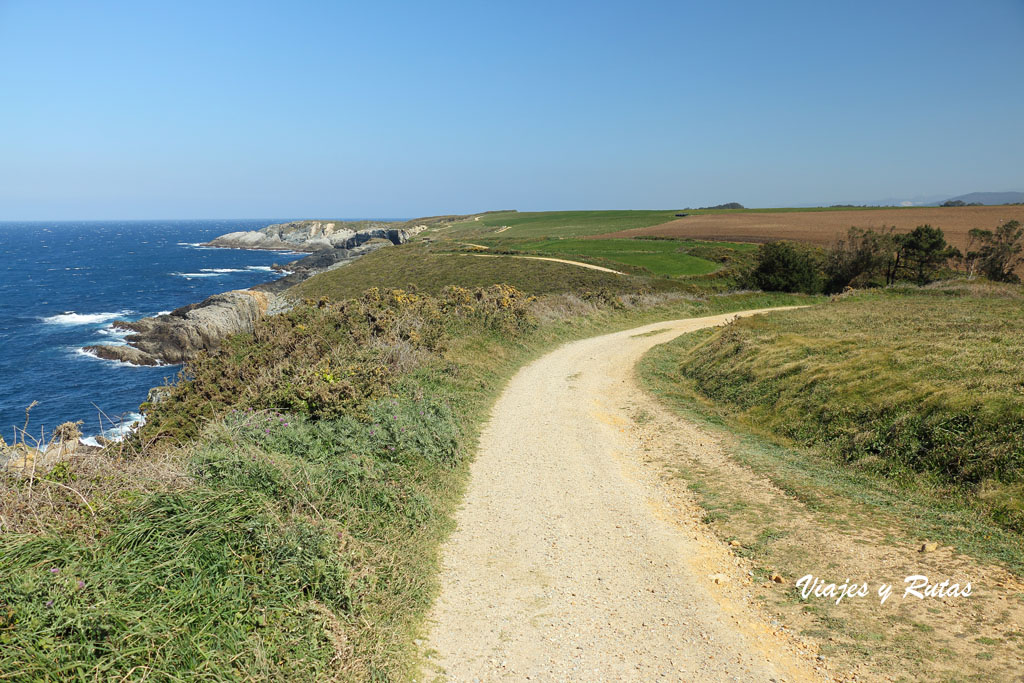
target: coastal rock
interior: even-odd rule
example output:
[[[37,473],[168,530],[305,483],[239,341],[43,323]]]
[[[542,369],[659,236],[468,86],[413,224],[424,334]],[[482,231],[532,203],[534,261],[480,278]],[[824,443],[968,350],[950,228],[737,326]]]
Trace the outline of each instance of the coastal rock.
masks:
[[[392,244],[390,240],[374,238],[354,248],[339,248],[319,250],[305,257],[282,266],[275,265],[275,270],[288,272],[285,277],[255,286],[254,290],[279,293],[317,274],[331,270],[356,260],[362,256],[381,248]],[[281,312],[273,308],[269,314]],[[279,298],[280,303],[287,300]]]
[[[423,228],[419,226],[395,227],[402,224],[380,223],[366,221],[352,222],[299,221],[288,223],[271,225],[256,231],[232,232],[218,237],[203,245],[211,247],[314,252],[329,249],[352,249],[374,239],[385,239],[394,244],[402,244]]]
[[[234,290],[212,296],[199,303],[182,307],[164,315],[132,321],[114,321],[112,327],[133,332],[126,337],[127,346],[113,346],[99,345],[86,347],[85,351],[102,358],[141,365],[178,364],[195,357],[200,351],[213,351],[227,335],[253,331],[255,322],[266,314],[275,295],[262,291]]]
[[[74,423],[64,423],[55,433],[52,441],[41,448],[34,448],[23,443],[8,445],[0,438],[0,471],[23,476],[41,476],[60,462],[72,456],[99,453],[102,449],[84,444],[79,441],[81,434]],[[74,425],[74,431],[60,431],[66,425]]]
[[[100,359],[129,363],[138,366],[153,366],[162,364],[157,358],[145,352],[131,346],[117,345],[89,345],[82,350]]]

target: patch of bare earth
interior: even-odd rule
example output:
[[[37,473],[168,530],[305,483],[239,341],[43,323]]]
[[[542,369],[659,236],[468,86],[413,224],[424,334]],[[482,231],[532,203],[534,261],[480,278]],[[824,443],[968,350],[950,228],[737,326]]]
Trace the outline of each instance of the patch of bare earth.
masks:
[[[799,681],[836,679],[831,666],[818,656],[814,645],[765,615],[755,600],[760,585],[746,565],[702,523],[704,513],[663,463],[675,452],[675,438],[659,440],[652,428],[638,426],[631,417],[639,405],[657,409],[634,380],[634,365],[645,351],[684,332],[725,323],[737,314],[659,323],[569,344],[521,369],[503,392],[483,433],[464,502],[457,515],[458,528],[443,549],[442,592],[430,616],[431,634],[423,650],[430,670],[443,680],[554,680]],[[677,437],[685,441],[705,438],[684,430]]]
[[[913,520],[897,519],[857,501],[822,494],[813,509],[736,459],[740,440],[725,429],[694,424],[645,397],[634,400],[632,429],[648,463],[670,473],[693,492],[678,494],[686,506],[700,498],[708,508],[705,524],[742,559],[741,564],[758,578],[745,588],[774,615],[771,624],[812,641],[831,666],[855,680],[957,681],[961,680],[1024,681],[1024,582],[1007,570],[985,564],[941,546],[927,552],[906,537],[914,535]],[[871,588],[867,596],[841,600],[801,596],[795,581],[809,574],[834,584],[867,582]],[[925,575],[933,585],[946,580],[973,587],[970,597],[904,598],[906,576]],[[882,605],[876,590],[882,582],[893,585],[892,596]]]
[[[844,237],[851,226],[880,229],[894,225],[899,233],[909,231],[920,225],[927,224],[943,229],[948,242],[962,250],[966,249],[971,228],[993,229],[1011,220],[1024,221],[1024,205],[959,207],[924,207],[920,208],[834,211],[697,214],[658,225],[593,236],[592,239],[656,236],[684,239],[717,240],[761,243],[776,240],[791,240],[827,246]]]

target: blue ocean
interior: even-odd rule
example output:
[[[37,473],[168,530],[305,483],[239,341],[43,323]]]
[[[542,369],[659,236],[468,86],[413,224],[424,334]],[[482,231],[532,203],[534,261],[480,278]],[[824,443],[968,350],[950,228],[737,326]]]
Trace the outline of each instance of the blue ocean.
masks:
[[[287,263],[304,255],[290,252],[202,248],[197,245],[226,232],[258,229],[284,220],[117,221],[87,222],[0,222],[0,433],[9,443],[26,422],[26,408],[36,401],[28,417],[28,432],[38,438],[66,420],[84,420],[83,434],[116,436],[138,417],[138,408],[150,389],[176,377],[180,366],[138,367],[94,358],[81,351],[88,344],[124,342],[109,324],[116,319],[132,320],[172,310],[220,292],[248,287],[280,277],[269,266]]]

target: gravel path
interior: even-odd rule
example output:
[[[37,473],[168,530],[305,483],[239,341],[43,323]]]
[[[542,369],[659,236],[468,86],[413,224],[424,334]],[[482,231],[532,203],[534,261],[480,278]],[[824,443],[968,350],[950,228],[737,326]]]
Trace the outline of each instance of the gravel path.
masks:
[[[487,254],[478,254],[468,254],[479,257],[498,258],[516,258],[546,261],[567,264],[583,268],[604,272],[620,275],[625,275],[622,271],[587,263],[576,261],[552,257],[517,255]],[[469,245],[472,246],[483,246],[481,245]]]
[[[747,579],[734,556],[702,527],[700,510],[644,454],[650,447],[631,420],[638,405],[652,405],[635,383],[633,366],[645,351],[684,332],[725,323],[737,314],[660,323],[568,344],[521,369],[504,391],[484,432],[456,529],[443,550],[442,592],[431,614],[432,632],[424,647],[430,668],[443,680],[576,680],[776,681],[821,680],[822,673],[799,644],[775,633],[751,602]]]

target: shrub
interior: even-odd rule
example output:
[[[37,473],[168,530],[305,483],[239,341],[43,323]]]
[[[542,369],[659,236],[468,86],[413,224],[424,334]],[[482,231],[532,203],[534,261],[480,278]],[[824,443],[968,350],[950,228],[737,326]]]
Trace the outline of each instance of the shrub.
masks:
[[[919,285],[924,285],[935,279],[940,269],[946,266],[950,259],[961,254],[957,249],[947,244],[942,229],[922,224],[909,233],[895,236],[897,248],[896,262],[893,270],[898,272],[901,267],[907,275]]]
[[[814,253],[808,248],[788,242],[772,242],[761,245],[758,250],[756,265],[751,274],[752,285],[765,291],[816,293],[822,292],[822,276]]]
[[[141,438],[168,437],[179,439],[196,435],[205,422],[234,408],[264,410],[305,416],[315,420],[346,415],[369,418],[369,406],[390,395],[394,381],[402,374],[440,356],[460,325],[473,324],[514,336],[534,325],[526,307],[531,298],[505,284],[471,290],[449,286],[438,297],[411,291],[370,289],[359,298],[336,303],[325,299],[303,302],[288,313],[260,320],[253,333],[230,336],[214,356],[202,355],[187,364],[178,383],[163,402],[144,406],[147,422],[140,432]]]
[[[993,231],[977,229],[970,230],[971,246],[979,242],[979,249],[969,251],[965,258],[969,273],[973,274],[975,269],[990,280],[1002,282],[1019,282],[1021,278],[1014,272],[1024,261],[1024,230],[1019,221],[1011,220]]]
[[[893,251],[893,240],[890,229],[889,233],[876,232],[871,229],[851,227],[845,240],[840,240],[829,251],[824,262],[824,273],[826,278],[825,289],[827,293],[842,292],[847,286],[868,284],[882,272]]]

